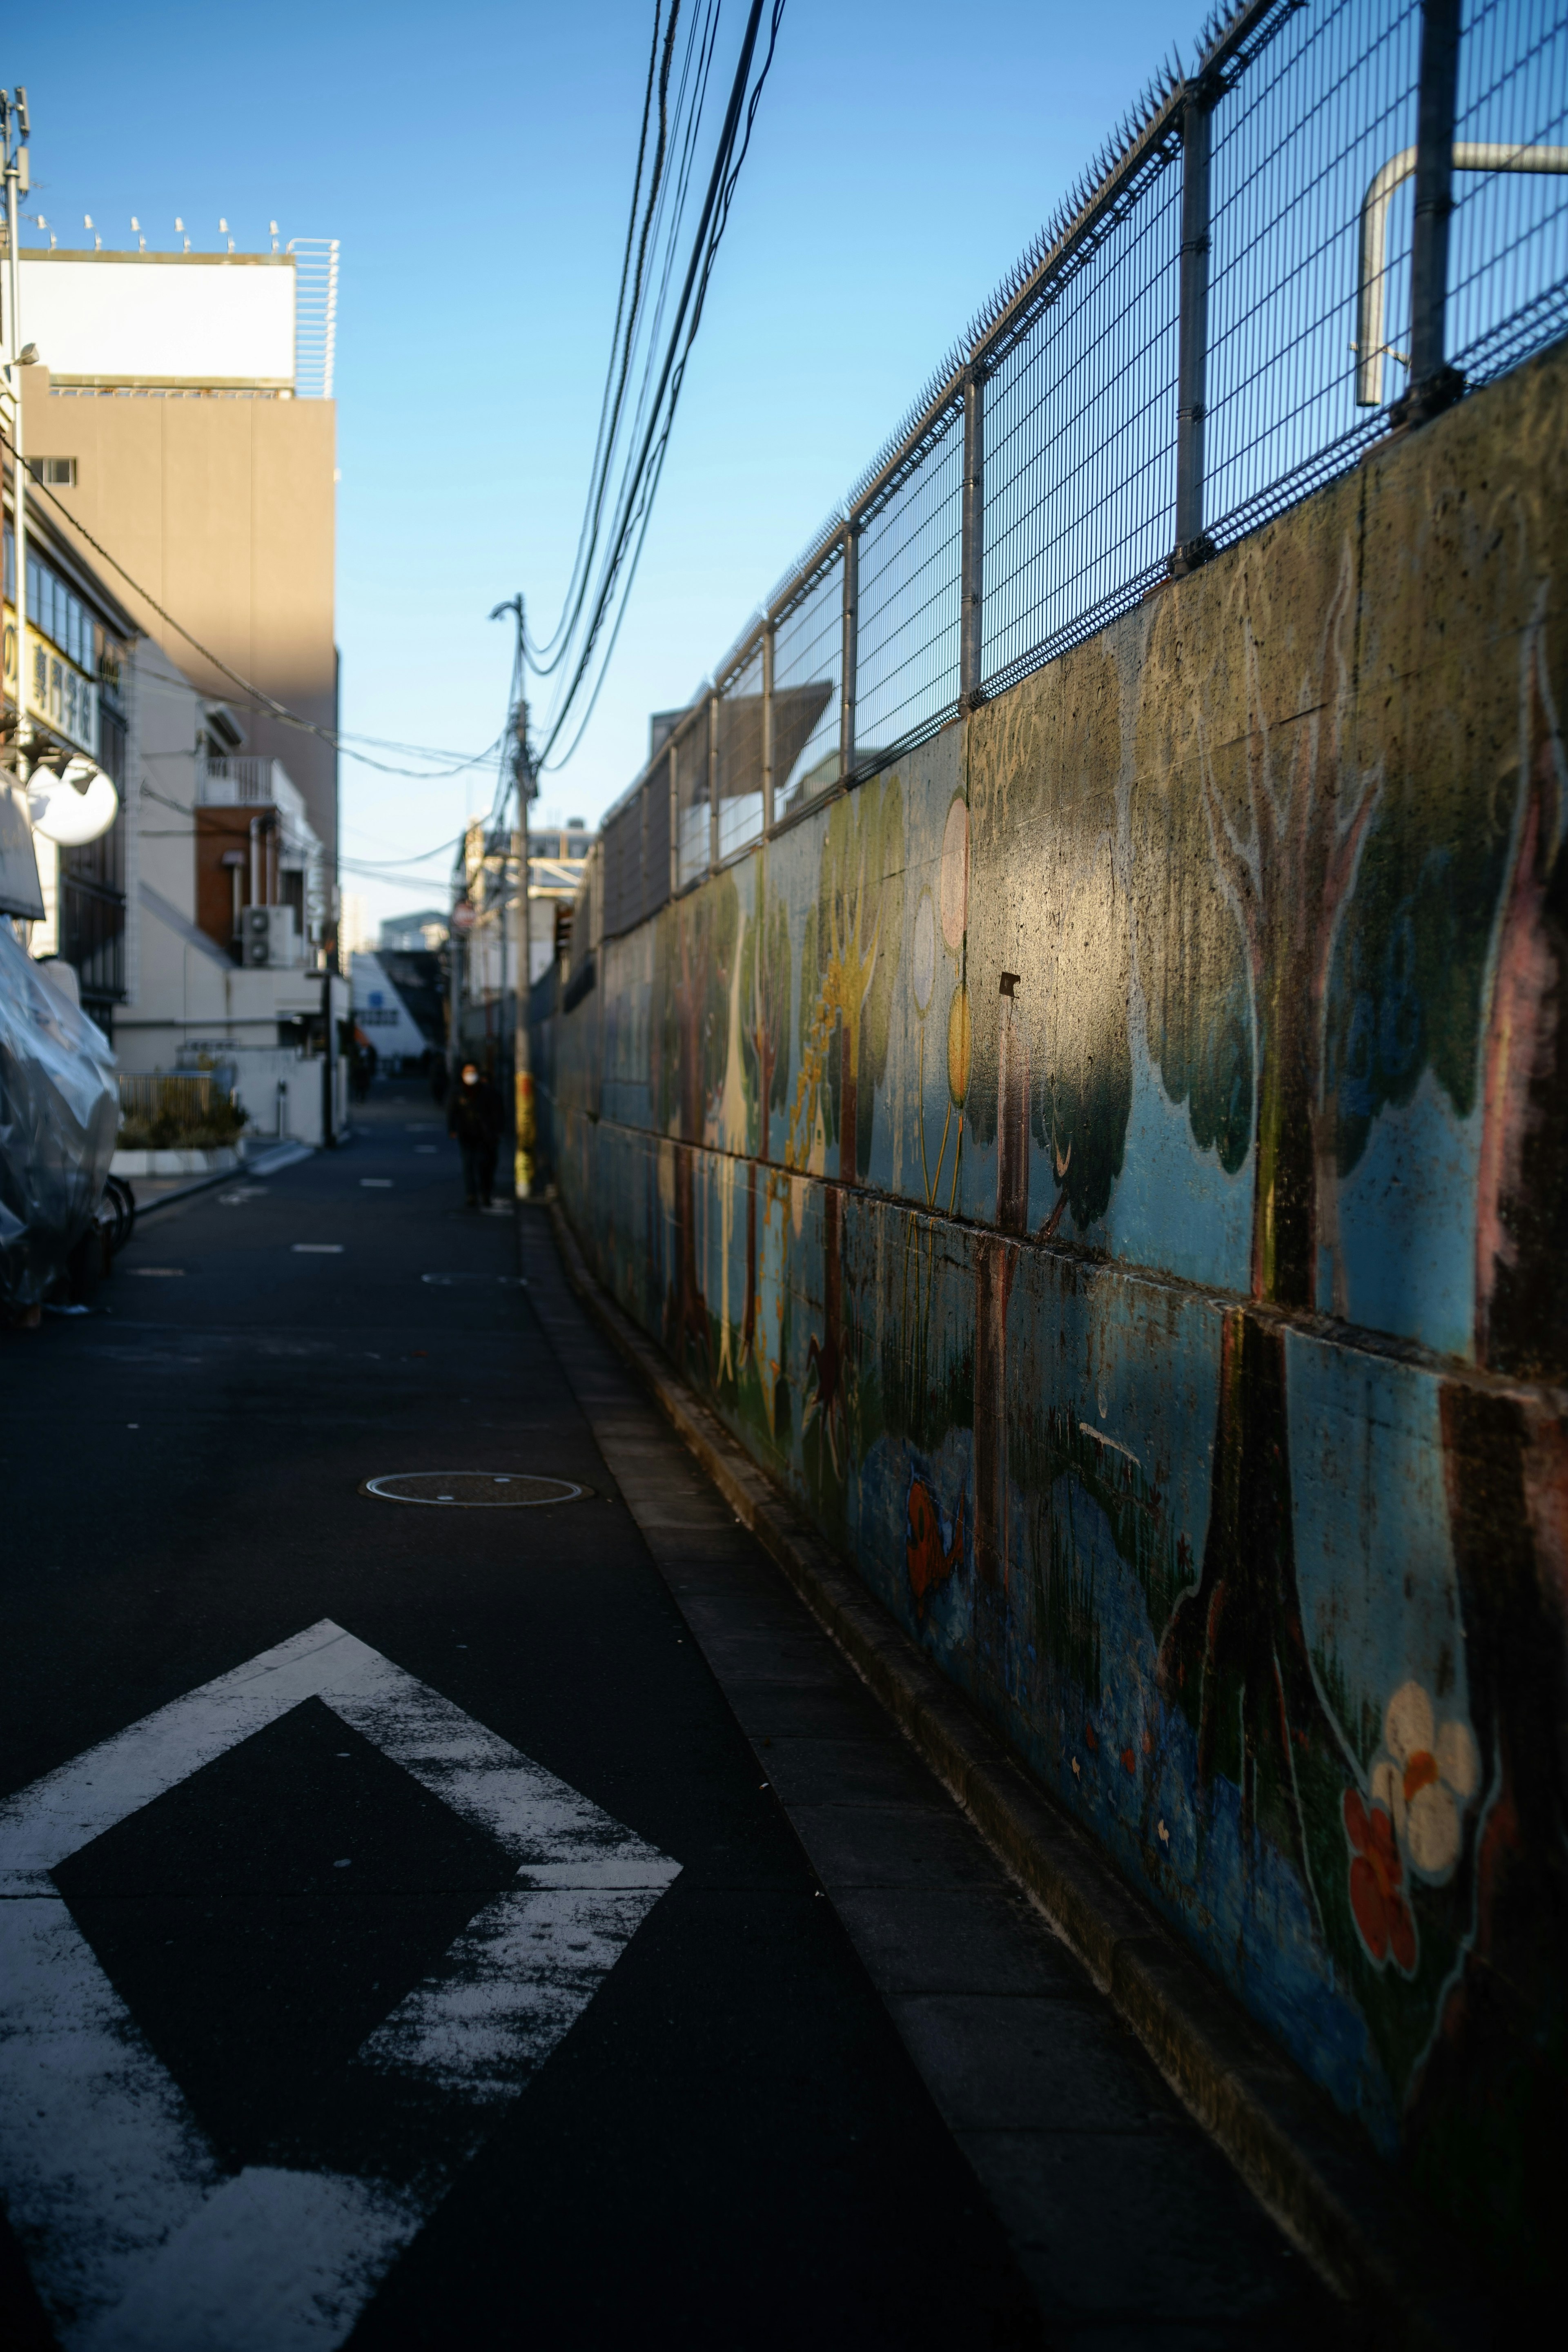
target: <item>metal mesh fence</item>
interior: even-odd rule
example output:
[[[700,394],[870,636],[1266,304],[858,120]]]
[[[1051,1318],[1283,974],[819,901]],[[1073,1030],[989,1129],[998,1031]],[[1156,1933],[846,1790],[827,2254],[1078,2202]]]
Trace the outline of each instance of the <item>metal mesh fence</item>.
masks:
[[[613,814],[602,826],[603,885],[603,926],[605,936],[615,936],[631,928],[639,918],[632,909],[642,890],[642,805],[646,784]]]
[[[1409,329],[1411,182],[1391,189],[1374,268],[1386,353],[1358,354],[1356,313],[1363,209],[1383,169],[1415,143],[1419,0],[1331,0],[1290,15],[1266,52],[1214,114],[1206,415],[1207,530],[1221,545],[1302,492],[1301,468],[1331,473],[1351,455],[1346,439],[1367,432],[1366,410],[1358,404],[1358,357],[1365,382],[1376,372],[1379,410],[1405,386]]]
[[[1213,32],[1190,77],[1162,79],[962,341],[805,562],[787,578],[716,690],[707,689],[605,829],[605,930],[625,929],[661,904],[671,888],[670,758],[676,781],[676,888],[876,767],[1100,626],[1168,573],[1181,574],[1355,462],[1368,443],[1490,379],[1568,331],[1568,0],[1244,0]]]
[[[710,869],[712,850],[710,793],[710,723],[707,701],[699,706],[695,717],[671,737],[670,752],[675,772],[674,814],[677,825],[676,887],[682,889]]]
[[[1514,357],[1568,329],[1568,16],[1559,0],[1472,0],[1465,8],[1456,126],[1454,210],[1450,232],[1447,333],[1454,358],[1471,381],[1483,381],[1511,364]]]
[[[984,425],[984,600],[981,682],[994,690],[1043,656],[1087,634],[1163,574],[1172,541],[1176,415],[1176,289],[1180,204],[1179,151],[1172,144],[1136,194],[986,381]]]
[[[775,809],[782,815],[839,781],[844,566],[841,549],[816,582],[777,624],[773,648]]]
[[[640,816],[644,883],[639,903],[639,921],[666,902],[671,887],[671,812],[670,763],[668,756],[656,765],[642,790]]]
[[[856,690],[856,763],[859,767],[914,736],[955,702],[959,692],[963,463],[963,452],[962,409],[953,411],[920,464],[861,525],[859,538]]]
[[[719,811],[719,856],[722,861],[759,837],[763,830],[763,692],[764,646],[760,638],[723,688],[718,704],[715,772]]]

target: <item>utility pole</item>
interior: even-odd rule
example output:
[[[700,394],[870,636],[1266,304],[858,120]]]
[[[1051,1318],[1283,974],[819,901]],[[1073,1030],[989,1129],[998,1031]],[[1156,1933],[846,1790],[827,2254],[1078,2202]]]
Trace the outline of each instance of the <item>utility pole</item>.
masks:
[[[492,620],[510,613],[515,616],[516,629],[512,707],[510,714],[510,761],[517,802],[518,877],[514,930],[513,1039],[514,1105],[514,1195],[520,1201],[530,1198],[534,1181],[535,1109],[528,1031],[531,944],[529,879],[529,814],[537,790],[529,740],[524,659],[525,616],[521,593],[491,611]],[[503,924],[506,912],[503,884]]]
[[[34,349],[22,345],[20,325],[19,198],[28,193],[30,183],[28,151],[29,128],[26,89],[18,85],[13,93],[0,92],[0,145],[3,149],[7,243],[7,279],[5,301],[5,374],[10,410],[9,429],[13,459],[16,691],[16,748],[17,782],[26,784],[32,729],[27,717],[26,500],[21,368],[37,358]]]

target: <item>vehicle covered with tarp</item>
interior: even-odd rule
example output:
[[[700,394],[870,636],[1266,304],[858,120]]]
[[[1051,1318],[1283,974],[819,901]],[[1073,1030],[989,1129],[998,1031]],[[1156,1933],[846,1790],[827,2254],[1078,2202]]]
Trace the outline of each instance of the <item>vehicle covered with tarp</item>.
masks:
[[[27,954],[9,920],[0,917],[0,1317],[8,1319],[68,1292],[73,1257],[90,1233],[104,1192],[119,1125],[119,1098],[112,1051],[104,1034]]]

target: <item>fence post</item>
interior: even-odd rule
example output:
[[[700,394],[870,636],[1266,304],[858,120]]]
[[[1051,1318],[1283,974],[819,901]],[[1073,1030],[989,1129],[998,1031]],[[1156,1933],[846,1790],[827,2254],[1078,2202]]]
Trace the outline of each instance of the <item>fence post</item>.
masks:
[[[1172,577],[1184,577],[1212,557],[1215,550],[1204,529],[1205,485],[1205,441],[1211,206],[1212,95],[1202,82],[1189,85],[1183,113],[1183,173],[1179,287],[1175,544],[1167,567]]]
[[[668,753],[668,804],[669,815],[668,831],[669,851],[668,897],[674,899],[679,888],[679,787],[676,741],[672,732]]]
[[[774,627],[771,618],[764,625],[763,643],[762,730],[762,763],[763,824],[764,835],[771,833],[775,820],[774,799],[773,676],[774,652]]]
[[[1423,0],[1418,100],[1415,205],[1412,252],[1412,312],[1410,386],[1403,401],[1394,405],[1396,421],[1416,423],[1449,405],[1463,390],[1463,375],[1446,362],[1445,346],[1446,313],[1461,0]]]
[[[709,864],[710,873],[718,866],[720,856],[718,722],[719,697],[715,690],[708,698],[707,782],[708,785],[710,852]]]
[[[858,611],[858,556],[859,530],[852,521],[845,526],[844,540],[842,656],[842,694],[840,718],[840,780],[852,773],[856,756],[856,669]]]
[[[979,702],[983,639],[984,492],[984,379],[979,370],[972,367],[963,382],[963,433],[961,533],[960,704],[967,710]]]

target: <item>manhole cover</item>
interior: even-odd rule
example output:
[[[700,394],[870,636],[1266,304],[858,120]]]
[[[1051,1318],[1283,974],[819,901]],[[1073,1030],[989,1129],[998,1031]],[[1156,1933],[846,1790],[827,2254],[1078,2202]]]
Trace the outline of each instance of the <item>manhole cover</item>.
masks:
[[[443,1473],[408,1473],[384,1475],[363,1482],[361,1492],[384,1499],[415,1504],[474,1507],[520,1507],[564,1503],[588,1496],[593,1491],[585,1486],[556,1477],[518,1473],[498,1474],[466,1471]]]

